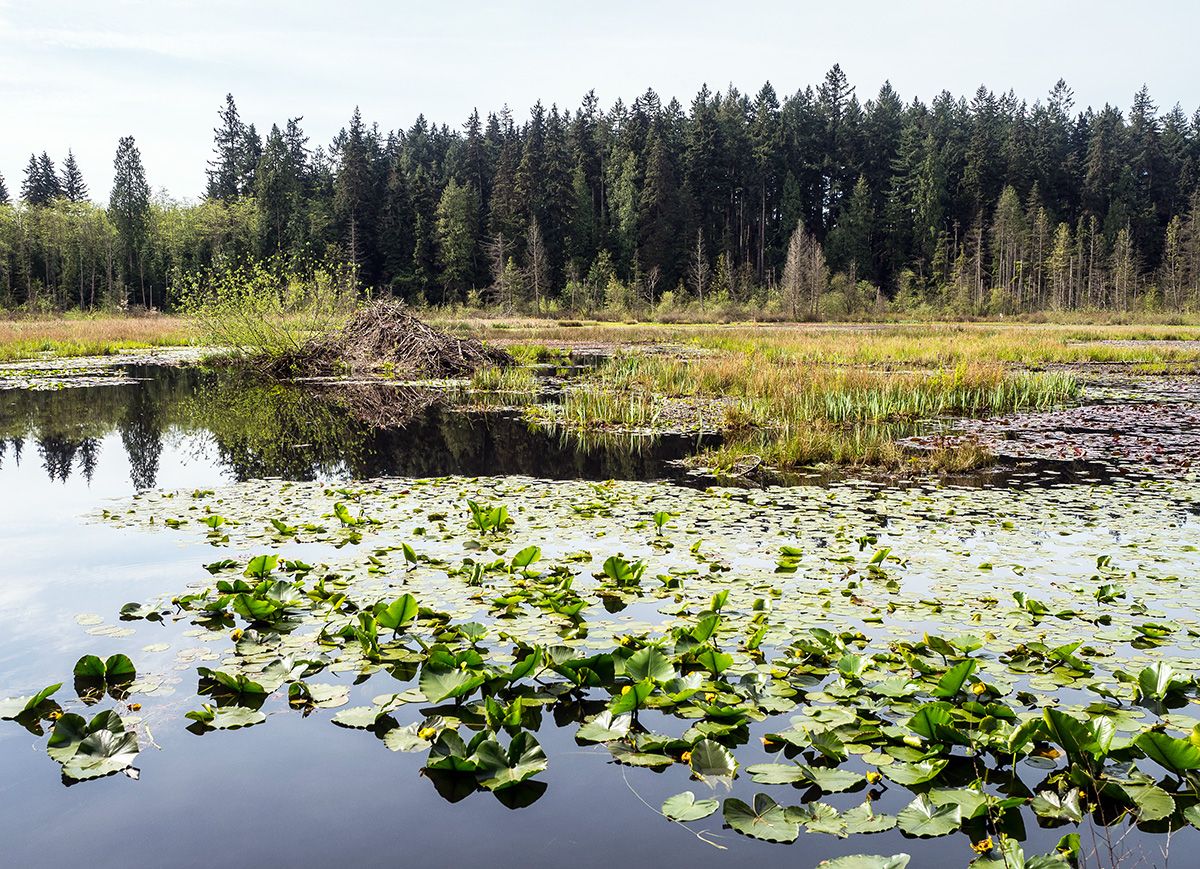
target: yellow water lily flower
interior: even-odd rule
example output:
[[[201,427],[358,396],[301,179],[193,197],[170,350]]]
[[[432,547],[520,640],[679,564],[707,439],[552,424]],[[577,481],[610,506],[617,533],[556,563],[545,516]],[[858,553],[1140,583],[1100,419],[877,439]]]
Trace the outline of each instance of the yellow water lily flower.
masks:
[[[632,686],[626,685],[622,687],[621,692],[622,695],[628,694],[631,690]]]
[[[978,682],[971,686],[971,690],[973,694],[980,695],[987,692],[987,687],[983,682]]]
[[[868,783],[875,784],[882,780],[882,775],[877,771],[870,771],[865,774],[865,777]]]
[[[230,638],[233,642],[237,642],[241,639],[243,635],[243,631],[240,629],[235,629],[230,633]]]
[[[692,755],[692,751],[684,751],[681,755],[681,762],[686,763],[690,763]]]
[[[994,844],[993,840],[990,836],[985,839],[971,844],[972,850],[980,854],[985,854],[991,852],[994,848]]]
[[[438,731],[433,727],[426,727],[419,730],[418,733],[419,738],[426,740],[432,740]]]
[[[129,704],[129,710],[136,712],[141,710],[142,706],[140,703],[133,703]]]

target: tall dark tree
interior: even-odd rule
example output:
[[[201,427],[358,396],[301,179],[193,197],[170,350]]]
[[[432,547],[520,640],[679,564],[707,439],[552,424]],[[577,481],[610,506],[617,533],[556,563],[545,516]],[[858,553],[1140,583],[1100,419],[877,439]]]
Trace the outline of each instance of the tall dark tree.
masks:
[[[372,245],[377,199],[377,169],[375,162],[377,143],[374,133],[366,128],[357,106],[352,115],[349,127],[340,133],[335,146],[338,157],[338,169],[334,185],[334,210],[339,222],[342,242],[346,256],[354,264],[360,280],[371,281],[374,260]]]
[[[219,112],[219,124],[214,130],[214,157],[209,162],[207,171],[208,181],[206,194],[209,198],[231,203],[242,194],[250,192],[247,167],[252,161],[256,162],[258,138],[252,127],[247,128],[241,120],[233,95],[227,93],[224,105]]]
[[[69,150],[63,165],[61,183],[63,194],[67,199],[73,202],[82,202],[88,199],[88,188],[72,152]]]
[[[41,206],[49,205],[55,199],[62,195],[62,188],[52,160],[44,151],[40,157],[32,154],[25,170],[25,176],[22,186],[22,199],[30,205]]]
[[[108,212],[118,235],[122,251],[123,276],[127,287],[136,281],[143,306],[154,305],[154,291],[152,286],[148,288],[145,279],[145,255],[151,220],[150,205],[150,191],[140,153],[132,136],[120,138],[114,160],[114,177]]]

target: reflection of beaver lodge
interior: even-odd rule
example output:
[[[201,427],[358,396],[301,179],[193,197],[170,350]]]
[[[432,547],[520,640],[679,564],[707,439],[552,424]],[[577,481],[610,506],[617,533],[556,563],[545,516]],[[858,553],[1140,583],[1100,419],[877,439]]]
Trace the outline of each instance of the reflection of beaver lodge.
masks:
[[[466,377],[481,369],[494,366],[507,367],[515,361],[505,350],[486,346],[475,338],[460,338],[434,328],[418,318],[401,301],[381,300],[360,309],[343,328],[331,335],[314,337],[294,358],[281,360],[282,368],[290,373],[332,373],[346,370],[364,372],[388,368],[392,374],[416,378]]]
[[[372,429],[390,429],[403,428],[443,398],[438,391],[411,386],[358,381],[348,382],[342,381],[315,384],[315,392],[332,403],[346,410],[354,420]]]

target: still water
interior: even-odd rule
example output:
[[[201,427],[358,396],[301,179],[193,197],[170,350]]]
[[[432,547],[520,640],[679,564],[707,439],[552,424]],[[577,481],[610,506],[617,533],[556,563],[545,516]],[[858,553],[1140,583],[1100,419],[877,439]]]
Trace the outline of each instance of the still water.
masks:
[[[578,718],[601,710],[599,704],[558,719],[547,714],[537,735],[553,762],[517,804],[482,791],[464,795],[421,773],[425,755],[388,752],[371,733],[334,728],[320,710],[310,719],[283,709],[264,726],[195,736],[181,713],[196,706],[194,672],[171,665],[176,650],[197,645],[187,621],[164,625],[138,622],[131,637],[96,634],[95,615],[111,627],[122,604],[177,591],[206,577],[199,565],[224,554],[191,537],[136,532],[93,521],[98,511],[147,488],[191,490],[258,478],[337,481],[385,476],[518,475],[546,479],[682,479],[674,460],[697,447],[688,437],[582,445],[534,431],[513,411],[462,412],[419,400],[402,424],[378,429],[363,417],[378,401],[276,386],[185,368],[130,368],[135,383],[44,391],[0,391],[0,496],[6,509],[0,528],[0,697],[30,694],[51,682],[66,682],[58,699],[73,698],[69,673],[81,654],[124,652],[151,671],[185,670],[141,710],[154,743],[143,740],[138,781],[122,775],[67,786],[45,750],[45,738],[10,722],[0,723],[0,866],[325,866],[334,862],[396,866],[715,866],[747,865],[805,867],[844,853],[910,853],[914,866],[965,865],[973,856],[963,835],[925,842],[892,831],[848,844],[831,836],[805,834],[792,846],[771,845],[722,830],[719,813],[700,825],[724,851],[657,814],[663,799],[685,790],[703,791],[678,764],[661,772],[617,766],[603,748],[575,743]],[[778,723],[754,724],[737,756],[742,765],[768,760],[759,738]],[[1032,827],[1026,831],[1026,853],[1047,853],[1063,831]],[[911,798],[898,788],[878,801],[879,811],[895,813]],[[350,704],[369,703],[379,687],[353,684]],[[845,809],[862,798],[840,794],[828,800]],[[738,785],[743,799],[762,788]]]

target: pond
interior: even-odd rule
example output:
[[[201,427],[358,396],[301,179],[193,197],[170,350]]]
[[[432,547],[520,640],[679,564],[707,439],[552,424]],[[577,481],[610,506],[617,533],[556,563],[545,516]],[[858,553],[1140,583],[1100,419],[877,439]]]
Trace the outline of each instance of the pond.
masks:
[[[1159,861],[1171,815],[1173,851],[1192,847],[1190,760],[1176,771],[1141,756],[1127,742],[1156,721],[1178,738],[1200,721],[1189,680],[1200,632],[1192,601],[1200,568],[1200,484],[1193,474],[1061,475],[1018,469],[988,482],[834,480],[760,489],[707,488],[673,462],[698,448],[695,437],[611,438],[590,445],[529,428],[517,410],[468,410],[406,394],[406,418],[377,429],[347,386],[292,388],[193,367],[124,367],[111,384],[0,392],[0,488],[11,511],[0,531],[0,697],[26,697],[55,682],[64,684],[36,714],[0,722],[6,811],[0,825],[11,865],[210,865],[217,852],[248,866],[366,860],[439,865],[725,865],[810,866],[845,854],[912,855],[912,866],[967,866],[982,839],[1010,835],[1031,858],[1052,852],[1065,833],[1080,832],[1092,865]],[[113,710],[137,738],[129,770],[77,782],[46,752],[58,704],[69,715]],[[1040,730],[1022,745],[1011,734],[1049,705],[1113,725],[1104,749],[1070,752]],[[125,654],[137,676],[72,679],[77,661]],[[1064,771],[1103,781],[1104,797],[1079,809]],[[1156,666],[1161,696],[1130,687]],[[999,761],[993,737],[1002,732],[1014,762]]]

